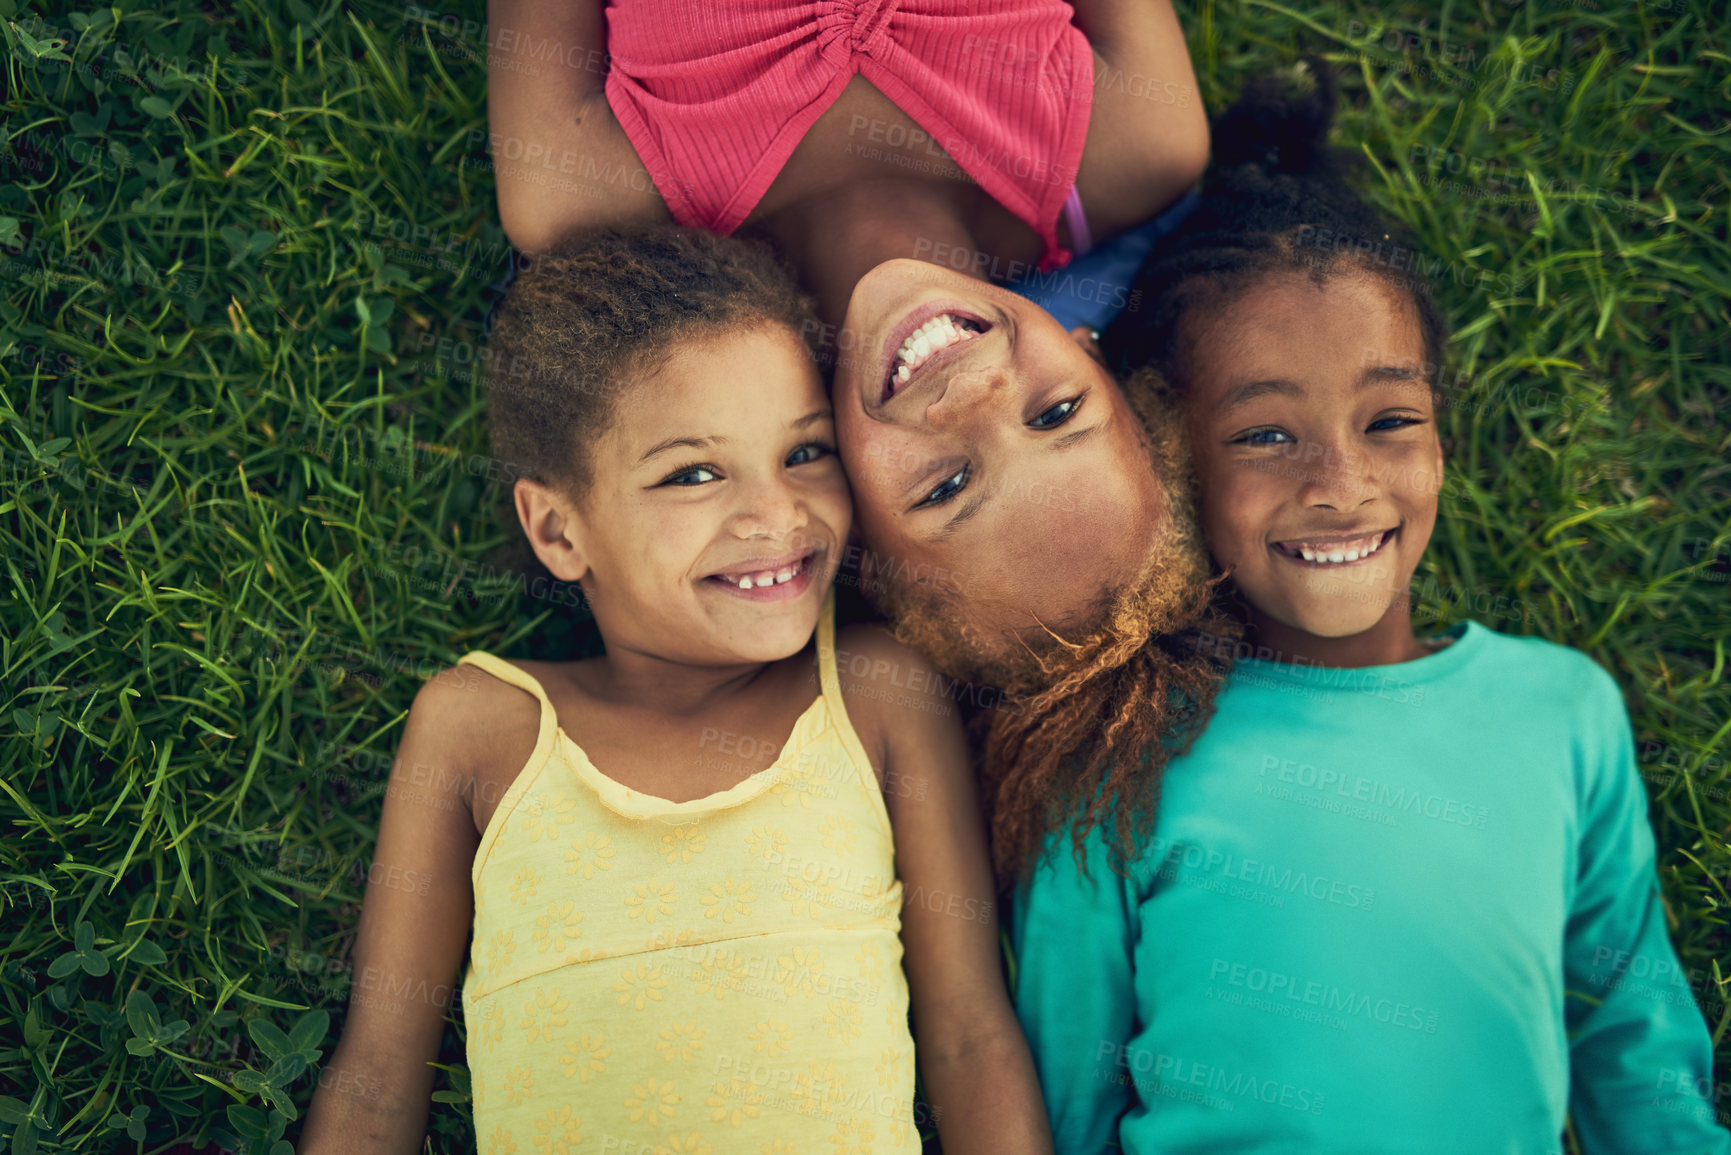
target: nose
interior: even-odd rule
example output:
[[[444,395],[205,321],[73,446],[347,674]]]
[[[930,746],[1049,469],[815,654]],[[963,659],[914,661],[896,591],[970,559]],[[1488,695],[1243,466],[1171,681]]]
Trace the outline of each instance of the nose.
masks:
[[[1377,498],[1381,492],[1380,478],[1374,473],[1372,457],[1368,454],[1355,454],[1346,444],[1333,442],[1312,442],[1311,446],[1320,446],[1319,460],[1308,460],[1300,466],[1301,485],[1300,499],[1305,506],[1345,512],[1355,510]]]
[[[927,423],[934,429],[949,431],[980,421],[1005,404],[1012,382],[1008,367],[1001,364],[990,363],[981,365],[961,365],[952,370],[926,411]]]
[[[760,539],[778,541],[792,537],[807,525],[810,513],[801,495],[782,477],[743,481],[739,488],[740,502],[730,519],[730,530],[736,537],[746,540]]]

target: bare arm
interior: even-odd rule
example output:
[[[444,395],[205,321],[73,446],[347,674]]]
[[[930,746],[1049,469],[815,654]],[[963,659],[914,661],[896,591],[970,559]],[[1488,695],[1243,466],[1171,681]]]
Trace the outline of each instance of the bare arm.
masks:
[[[1140,224],[1166,208],[1199,179],[1208,162],[1210,141],[1208,125],[1184,35],[1170,0],[1072,0],[1076,22],[1096,53],[1092,114],[1077,188],[1097,239]]]
[[[350,1009],[340,1040],[322,1074],[296,1149],[304,1155],[413,1155],[423,1144],[439,1042],[472,922],[473,904],[470,871],[478,841],[466,795],[471,777],[463,763],[462,708],[474,706],[475,671],[461,667],[432,678],[416,696],[392,770],[355,944]]]
[[[489,121],[501,223],[514,246],[525,252],[540,252],[571,231],[587,227],[672,220],[658,192],[608,105],[604,91],[607,67],[604,6],[601,0],[549,3],[544,0],[489,0]]]
[[[886,768],[885,798],[894,830],[897,870],[904,887],[903,944],[917,1034],[916,1055],[945,1149],[952,1154],[1053,1151],[1048,1120],[1031,1055],[1006,992],[1002,974],[994,888],[972,768],[956,705],[941,694],[907,688],[934,684],[930,664],[876,626],[845,631],[847,650],[871,657],[872,675],[843,679],[844,693],[875,687],[875,693],[849,698],[850,716],[867,723],[861,739]]]

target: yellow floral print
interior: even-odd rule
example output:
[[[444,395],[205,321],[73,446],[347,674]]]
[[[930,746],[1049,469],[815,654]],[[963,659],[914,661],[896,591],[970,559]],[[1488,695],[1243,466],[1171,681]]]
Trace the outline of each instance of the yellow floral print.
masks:
[[[572,849],[567,850],[563,857],[567,865],[567,874],[581,874],[585,880],[593,880],[598,871],[603,872],[610,869],[610,861],[618,851],[611,846],[611,839],[606,836],[597,837],[593,832],[585,832],[580,840],[572,838]]]
[[[788,872],[784,877],[784,887],[781,898],[791,904],[792,913],[796,916],[808,915],[814,919],[821,919],[829,912],[834,903],[835,886],[816,865],[808,865],[800,872]]]
[[[652,876],[647,882],[633,885],[633,891],[624,900],[629,916],[634,918],[642,917],[646,923],[652,924],[658,917],[667,917],[673,915],[678,896],[675,886],[672,882],[664,884]]]
[[[606,1071],[606,1061],[611,1055],[611,1050],[604,1045],[604,1036],[598,1035],[591,1037],[586,1031],[574,1042],[566,1042],[566,1053],[560,1056],[560,1064],[565,1067],[564,1076],[568,1078],[575,1075],[581,1084],[587,1084],[592,1076]]]
[[[895,1048],[883,1048],[876,1066],[879,1085],[885,1088],[894,1088],[898,1083],[902,1068],[902,1056]]]
[[[488,1007],[481,1025],[481,1042],[489,1053],[502,1041],[505,1024],[505,1010],[499,1002],[495,1001]]]
[[[613,989],[617,995],[617,1006],[630,1006],[641,1012],[649,1002],[660,1002],[663,998],[662,992],[669,984],[669,979],[663,975],[663,968],[659,965],[652,966],[639,962],[634,970],[628,969],[622,972],[622,981],[614,985]]]
[[[742,956],[724,949],[719,949],[702,960],[699,971],[693,975],[698,994],[713,994],[718,1001],[724,999],[728,993],[734,993],[743,989],[746,973],[746,963]]]
[[[570,1105],[560,1105],[549,1108],[535,1124],[537,1132],[534,1142],[536,1147],[547,1155],[575,1155],[574,1149],[582,1142],[581,1117],[573,1114]]]
[[[741,1126],[746,1118],[758,1118],[763,1100],[762,1090],[755,1083],[737,1078],[715,1083],[712,1092],[706,1099],[706,1106],[711,1109],[711,1120],[718,1123],[729,1122],[735,1127]]]
[[[809,997],[816,995],[816,984],[823,978],[824,961],[815,949],[794,948],[790,955],[782,955],[777,957],[774,981],[783,985],[785,994],[790,998],[797,992]]]
[[[830,1140],[834,1149],[834,1155],[870,1155],[873,1138],[873,1129],[870,1117],[860,1112],[836,1121],[836,1130]]]
[[[583,916],[572,901],[555,900],[549,903],[544,913],[536,919],[532,940],[538,944],[537,949],[542,953],[562,950],[568,940],[574,940],[582,934],[580,922]]]
[[[528,1098],[535,1082],[534,1074],[528,1067],[520,1065],[507,1071],[505,1076],[503,1093],[508,1103],[518,1105]]]
[[[747,850],[751,855],[764,858],[766,862],[780,862],[787,850],[789,842],[786,830],[780,827],[757,826],[746,839]]]
[[[526,867],[514,874],[510,889],[510,900],[515,903],[525,903],[537,894],[538,886],[538,872],[532,867]]]
[[[660,841],[661,853],[668,864],[689,863],[694,855],[702,852],[704,848],[704,834],[697,823],[689,823],[677,826],[663,835]]]
[[[757,897],[749,880],[741,880],[730,876],[720,883],[712,883],[707,894],[701,899],[706,918],[720,918],[723,923],[731,924],[735,918],[748,916]]]
[[[829,1116],[846,1098],[844,1080],[834,1063],[812,1061],[805,1071],[797,1073],[791,1093],[803,1112]]]
[[[568,1020],[564,1012],[570,1007],[570,1002],[556,987],[538,990],[532,1000],[524,1004],[524,1016],[518,1027],[526,1032],[526,1042],[534,1042],[538,1038],[544,1041],[553,1041],[557,1028],[567,1025]]]
[[[758,1022],[749,1036],[754,1053],[760,1053],[772,1058],[792,1050],[794,1035],[789,1022],[771,1018]]]
[[[811,689],[821,697],[774,767],[728,798],[673,805],[594,774],[575,745],[562,735],[493,825],[487,854],[471,863],[476,906],[463,998],[476,1138],[473,1155],[582,1155],[608,1145],[648,1155],[917,1155],[921,1141],[912,1120],[913,1052],[898,940],[901,888],[871,767],[858,758],[829,675],[811,669]],[[521,685],[532,681],[508,662],[484,663]],[[543,726],[554,724],[543,701]]]
[[[704,1049],[703,1041],[706,1032],[694,1021],[676,1022],[660,1032],[656,1048],[666,1061],[687,1061],[696,1057],[696,1053]]]
[[[803,758],[798,763],[789,766],[778,773],[778,779],[771,789],[771,796],[778,797],[784,807],[798,804],[802,809],[810,809],[815,801],[827,797],[830,792],[827,782],[823,782],[814,760]]]
[[[823,846],[837,854],[852,854],[857,842],[857,828],[855,823],[841,814],[832,813],[827,815],[820,829]]]
[[[528,835],[531,842],[537,841],[544,835],[550,840],[557,838],[561,826],[573,824],[575,816],[572,812],[578,803],[563,791],[556,791],[549,797],[538,793],[524,799],[518,805],[523,816],[519,827]]]
[[[493,936],[487,947],[488,969],[490,974],[497,974],[511,964],[515,949],[514,932],[509,929],[500,929],[495,931]]]
[[[844,1043],[850,1043],[863,1033],[863,1014],[858,1005],[839,999],[830,999],[827,1004],[826,1012],[823,1020],[828,1028],[829,1037],[838,1038]]]
[[[630,1121],[655,1127],[672,1118],[681,1100],[673,1083],[659,1081],[652,1076],[646,1079],[643,1084],[632,1086],[632,1094],[622,1101],[622,1105],[630,1111]]]
[[[869,941],[864,943],[854,957],[859,966],[859,975],[875,986],[881,982],[883,977],[884,955],[877,941]]]

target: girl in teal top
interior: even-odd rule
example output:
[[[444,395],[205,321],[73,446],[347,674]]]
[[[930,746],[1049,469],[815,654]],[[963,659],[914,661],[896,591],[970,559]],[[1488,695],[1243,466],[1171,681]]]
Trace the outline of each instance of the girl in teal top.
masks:
[[[1414,635],[1406,590],[1434,527],[1443,466],[1431,394],[1444,331],[1407,248],[1347,189],[1322,145],[1335,99],[1330,77],[1318,74],[1313,96],[1288,104],[1270,84],[1256,84],[1215,131],[1219,180],[1170,250],[1145,272],[1138,330],[1107,335],[1121,358],[1153,361],[1171,383],[1194,444],[1203,534],[1242,602],[1246,641],[1199,636],[1196,643],[1238,658],[1201,737],[1165,768],[1156,823],[1130,847],[1114,827],[1051,840],[1012,909],[1018,1008],[1034,1052],[1060,1152],[1429,1152],[1473,1155],[1560,1152],[1568,1124],[1587,1153],[1726,1154],[1731,1138],[1716,1122],[1711,1043],[1694,997],[1714,993],[1710,977],[1685,973],[1667,937],[1646,806],[1623,702],[1614,680],[1582,654],[1538,639],[1506,637],[1470,622],[1432,640]]]

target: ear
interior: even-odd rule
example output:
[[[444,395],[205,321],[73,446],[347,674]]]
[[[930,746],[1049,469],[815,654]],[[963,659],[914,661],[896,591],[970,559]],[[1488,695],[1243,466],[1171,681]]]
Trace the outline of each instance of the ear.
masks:
[[[1105,359],[1099,344],[1100,331],[1083,326],[1075,326],[1068,331],[1073,340],[1093,359],[1103,367],[1106,367]]]
[[[536,556],[557,579],[576,583],[589,572],[585,546],[586,534],[580,512],[575,505],[561,490],[524,478],[519,478],[514,482],[513,499],[520,523]]]

